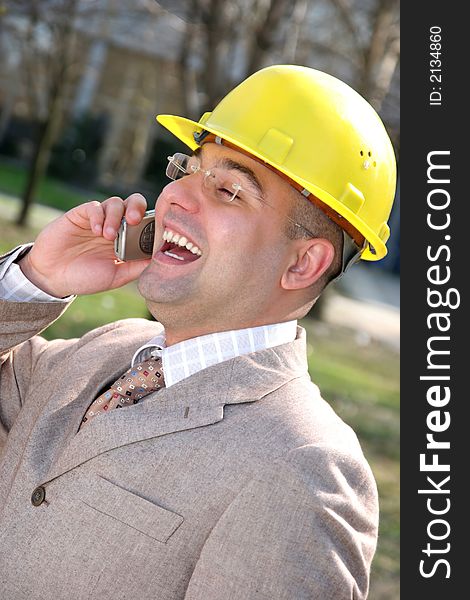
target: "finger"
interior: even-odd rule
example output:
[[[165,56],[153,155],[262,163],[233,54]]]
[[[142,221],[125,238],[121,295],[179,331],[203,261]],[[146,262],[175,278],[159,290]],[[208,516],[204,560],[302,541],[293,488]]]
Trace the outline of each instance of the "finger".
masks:
[[[145,198],[142,194],[138,193],[134,193],[129,196],[124,202],[126,206],[125,217],[127,222],[132,225],[136,225],[140,223],[144,215],[147,208],[147,202]]]
[[[96,201],[93,201],[88,203],[86,208],[89,221],[90,228],[95,235],[101,235],[102,233],[104,218],[105,217],[103,208],[100,202]]]
[[[102,207],[105,216],[103,226],[103,237],[108,240],[112,241],[115,239],[123,217],[125,209],[125,205],[122,199],[118,197],[110,197],[102,203]]]

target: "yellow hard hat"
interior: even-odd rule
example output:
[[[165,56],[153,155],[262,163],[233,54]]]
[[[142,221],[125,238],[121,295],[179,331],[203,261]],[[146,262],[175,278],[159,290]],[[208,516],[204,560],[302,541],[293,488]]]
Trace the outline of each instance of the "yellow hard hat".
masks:
[[[177,137],[193,150],[202,144],[205,136],[211,134],[260,160],[290,180],[306,197],[319,206],[363,247],[361,258],[368,260],[379,260],[387,254],[386,243],[390,233],[387,223],[394,197],[396,180],[396,163],[391,141],[379,116],[366,100],[345,83],[323,72],[306,67],[287,65],[278,65],[265,68],[251,75],[224,97],[212,112],[205,113],[197,123],[180,116],[158,115],[157,120]]]

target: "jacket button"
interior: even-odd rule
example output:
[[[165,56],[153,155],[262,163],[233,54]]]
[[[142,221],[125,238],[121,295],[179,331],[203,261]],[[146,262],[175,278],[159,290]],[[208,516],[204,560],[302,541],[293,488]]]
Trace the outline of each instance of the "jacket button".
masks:
[[[46,493],[44,487],[42,486],[37,486],[39,487],[35,488],[31,496],[31,501],[34,507],[35,506],[39,506],[44,502]]]

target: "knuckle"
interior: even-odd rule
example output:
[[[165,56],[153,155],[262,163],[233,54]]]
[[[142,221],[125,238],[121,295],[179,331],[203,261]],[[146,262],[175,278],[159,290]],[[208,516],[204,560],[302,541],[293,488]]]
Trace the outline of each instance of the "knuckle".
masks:
[[[123,206],[123,202],[122,198],[115,196],[108,198],[102,203],[102,205],[105,210],[108,209],[121,209],[121,211]]]
[[[105,200],[106,203],[110,203],[119,204],[123,203],[123,199],[121,197],[115,196],[111,196]]]
[[[146,201],[143,195],[137,192],[135,192],[127,197],[126,202],[133,202],[146,203]]]

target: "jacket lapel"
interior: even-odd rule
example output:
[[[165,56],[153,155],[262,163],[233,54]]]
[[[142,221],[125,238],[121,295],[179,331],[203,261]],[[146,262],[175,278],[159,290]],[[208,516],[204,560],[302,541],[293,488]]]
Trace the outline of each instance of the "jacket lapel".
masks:
[[[58,457],[47,474],[44,484],[100,454],[118,447],[167,434],[212,424],[222,420],[224,416],[223,407],[227,404],[254,402],[290,381],[307,373],[305,331],[299,328],[297,339],[291,343],[225,361],[202,370],[172,386],[150,394],[139,404],[113,411],[92,420],[77,433],[83,415],[89,403],[101,390],[101,386],[88,386],[75,401],[61,406],[49,417],[53,420],[60,418],[61,423],[71,423]],[[127,368],[126,364],[114,362],[113,382]]]

